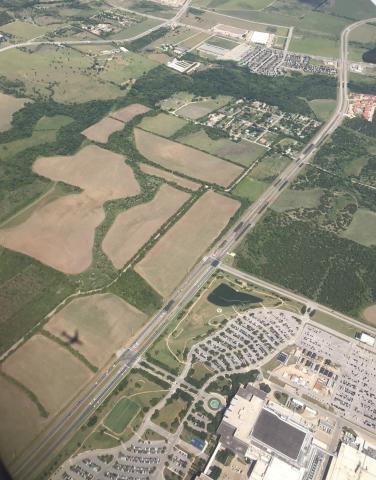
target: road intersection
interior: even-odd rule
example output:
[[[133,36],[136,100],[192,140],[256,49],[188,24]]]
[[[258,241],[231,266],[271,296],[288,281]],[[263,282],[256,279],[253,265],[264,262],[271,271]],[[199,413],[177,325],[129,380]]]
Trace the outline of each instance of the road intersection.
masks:
[[[347,85],[348,81],[348,67],[347,63],[348,47],[348,38],[351,31],[364,23],[376,21],[376,17],[355,23],[349,26],[342,32],[338,73],[337,105],[334,113],[321,129],[304,148],[295,161],[288,166],[258,200],[247,209],[237,224],[222,237],[207,256],[192,270],[164,306],[152,319],[126,352],[113,363],[109,369],[98,378],[94,384],[81,393],[81,398],[65,410],[33,444],[18,460],[13,467],[14,475],[20,479],[32,479],[42,470],[55,454],[93,413],[96,409],[115,388],[176,315],[194,296],[214,273],[229,250],[233,249],[236,245],[256,224],[268,208],[298,175],[304,165],[308,164],[312,157],[327,139],[341,123],[346,112],[348,103]],[[355,324],[359,323],[339,313],[328,309],[332,315]],[[188,0],[172,20],[176,22],[189,6]],[[31,42],[21,46],[47,43],[45,42],[35,43]],[[16,48],[16,45],[0,49],[0,52],[8,48]],[[315,305],[322,311],[327,307]],[[80,43],[96,43],[92,41],[83,41]],[[47,42],[55,45],[59,42]],[[152,28],[148,33],[156,29]]]

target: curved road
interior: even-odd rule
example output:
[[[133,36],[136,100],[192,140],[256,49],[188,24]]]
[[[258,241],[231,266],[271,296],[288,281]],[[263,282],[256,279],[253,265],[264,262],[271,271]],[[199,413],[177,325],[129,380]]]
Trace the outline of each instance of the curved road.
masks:
[[[348,77],[347,62],[349,33],[360,25],[376,20],[373,18],[357,22],[349,26],[342,32],[338,73],[338,89],[336,110],[332,116],[302,151],[297,160],[288,166],[264,193],[244,214],[237,225],[227,232],[209,254],[190,272],[185,280],[174,293],[170,300],[151,320],[129,349],[104,373],[98,378],[95,384],[87,388],[76,403],[67,408],[63,414],[52,422],[48,429],[35,441],[13,465],[14,478],[32,480],[80,427],[94,412],[98,406],[115,388],[147,349],[162,332],[183,306],[187,304],[218,267],[220,261],[243,237],[257,222],[270,204],[274,202],[295,178],[303,167],[342,121],[348,105],[347,87]],[[173,19],[178,19],[188,7],[188,1]],[[331,315],[341,318],[342,314],[331,311]],[[176,20],[168,20],[167,24]]]

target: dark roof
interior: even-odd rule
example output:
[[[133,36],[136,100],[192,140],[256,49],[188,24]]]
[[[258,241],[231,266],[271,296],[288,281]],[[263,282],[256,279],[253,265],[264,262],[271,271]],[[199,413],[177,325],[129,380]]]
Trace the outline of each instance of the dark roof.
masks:
[[[240,440],[234,437],[234,435],[236,428],[228,424],[223,420],[216,432],[220,435],[220,440],[221,444],[228,448],[236,454],[240,456],[244,456],[248,448],[248,445]]]
[[[289,424],[281,419],[275,414],[267,410],[263,409],[260,414],[255,424],[252,434],[255,440],[260,442],[273,449],[285,455],[290,458],[295,460],[298,456],[306,435],[303,431]]]
[[[255,396],[263,400],[265,399],[267,394],[265,392],[253,387],[250,383],[243,387],[241,386],[238,391],[237,394],[238,395],[245,399],[249,400],[254,396]]]

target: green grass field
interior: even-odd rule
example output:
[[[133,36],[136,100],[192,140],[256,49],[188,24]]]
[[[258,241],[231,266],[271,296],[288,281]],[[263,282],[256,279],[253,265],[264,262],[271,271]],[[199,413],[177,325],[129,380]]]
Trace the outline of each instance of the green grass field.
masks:
[[[320,203],[320,199],[323,193],[322,189],[302,190],[293,190],[289,189],[284,191],[273,205],[272,209],[278,212],[284,212],[292,209],[303,208],[314,208],[318,207]]]
[[[181,118],[163,113],[161,113],[155,116],[150,116],[144,117],[138,126],[143,129],[162,136],[169,137],[182,128],[187,125],[187,121]]]
[[[189,134],[186,136],[178,138],[178,141],[209,153],[234,162],[244,166],[249,166],[266,151],[265,148],[257,144],[244,141],[240,142],[234,142],[227,138],[212,139],[204,130],[200,130],[200,131]]]
[[[106,418],[104,423],[106,427],[110,429],[114,432],[119,434],[123,432],[126,427],[136,415],[139,411],[139,406],[135,403],[127,398],[122,398],[115,406],[110,413]]]
[[[329,119],[331,114],[333,113],[336,105],[336,101],[335,100],[325,99],[316,99],[308,102],[310,106],[319,120],[325,121]]]
[[[290,44],[289,51],[311,55],[316,55],[333,58],[338,58],[339,54],[339,40],[335,38],[327,36],[311,34],[310,32],[300,31],[294,32],[293,38]]]
[[[313,321],[328,327],[341,333],[347,336],[354,338],[359,329],[349,324],[342,321],[337,318],[327,314],[320,311],[316,311],[312,319]]]
[[[256,167],[253,168],[250,175],[253,178],[260,181],[270,182],[276,177],[288,166],[291,161],[288,157],[276,154],[274,155],[268,155],[263,157]]]
[[[234,194],[247,199],[252,202],[256,200],[268,187],[268,184],[248,176],[243,179],[236,187],[233,191]]]
[[[354,241],[366,246],[376,246],[376,213],[366,209],[358,209],[354,216],[352,221],[349,227],[343,232],[342,236],[346,238]]]

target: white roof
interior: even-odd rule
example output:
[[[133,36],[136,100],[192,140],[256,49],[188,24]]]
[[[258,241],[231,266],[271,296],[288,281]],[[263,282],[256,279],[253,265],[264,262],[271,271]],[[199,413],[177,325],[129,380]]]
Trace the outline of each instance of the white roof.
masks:
[[[367,344],[371,346],[373,346],[375,342],[375,338],[373,336],[369,335],[368,334],[363,332],[360,337],[360,341]]]
[[[266,44],[268,43],[270,34],[269,33],[254,31],[251,37],[251,41],[254,43],[262,44]]]
[[[354,480],[355,478],[358,480],[376,480],[376,460],[370,457],[350,446],[346,444],[342,444],[338,456],[333,459],[327,478],[327,480]]]
[[[283,479],[294,480],[302,480],[304,473],[304,469],[298,469],[285,462],[277,457],[273,457],[265,476],[264,475],[264,480],[279,480]]]
[[[260,413],[263,406],[264,400],[256,396],[253,396],[250,401],[238,395],[236,395],[233,399],[225,414],[224,420],[231,425],[236,428],[234,435],[237,438],[245,442],[249,440],[250,433]]]

